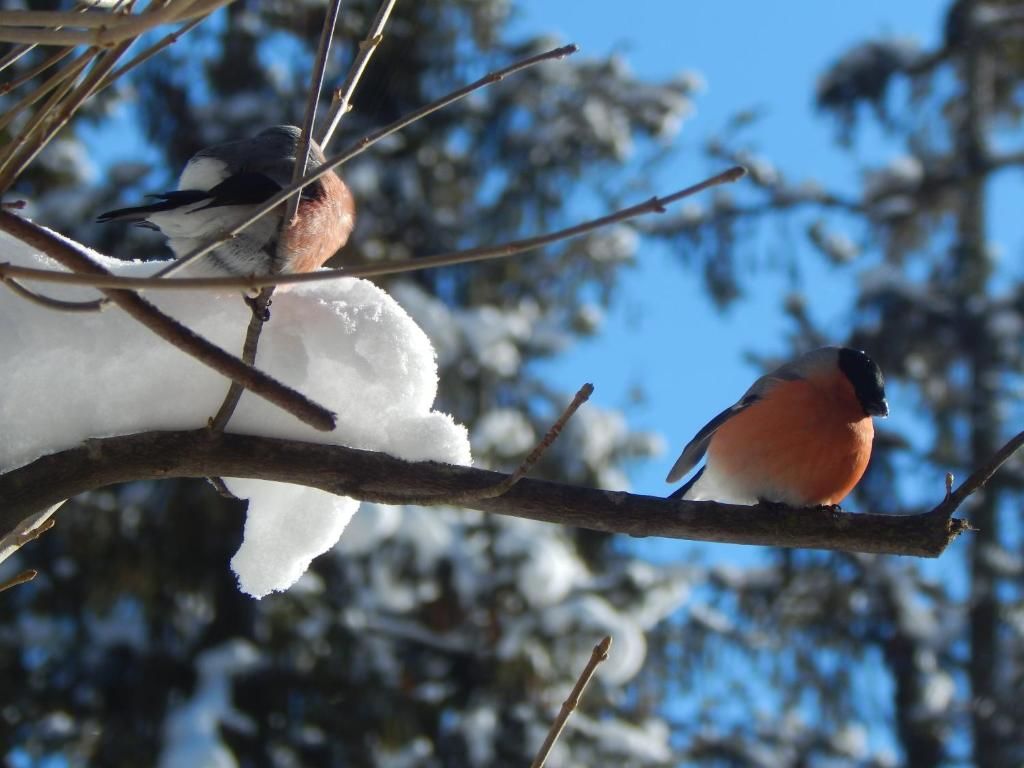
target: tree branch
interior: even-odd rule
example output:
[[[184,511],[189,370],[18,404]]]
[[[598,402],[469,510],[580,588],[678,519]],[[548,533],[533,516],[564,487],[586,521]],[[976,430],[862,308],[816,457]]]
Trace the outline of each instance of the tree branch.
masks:
[[[379,453],[343,447],[254,436],[216,434],[205,430],[156,432],[88,440],[83,445],[43,457],[0,476],[0,531],[12,528],[27,515],[85,491],[120,482],[186,477],[240,477],[294,483],[364,500],[427,505],[452,495],[488,489],[508,477],[503,473],[431,462],[410,463]],[[523,478],[500,497],[471,500],[465,506],[488,512],[612,533],[732,543],[936,557],[970,525],[950,516],[957,506],[943,502],[934,510],[921,514],[895,515],[852,513],[832,508],[799,508],[727,505],[715,502],[666,499]],[[992,470],[995,458],[953,494],[961,503]]]
[[[171,290],[195,289],[222,290],[252,290],[273,285],[287,285],[353,277],[367,277],[395,274],[511,256],[585,234],[603,227],[649,213],[663,213],[667,205],[715,186],[736,181],[746,173],[744,168],[736,166],[703,181],[665,196],[655,197],[633,206],[563,229],[510,242],[388,263],[363,265],[350,268],[284,275],[255,275],[244,277],[203,277],[189,278],[131,277],[112,275],[86,275],[24,267],[0,262],[0,280],[19,278],[62,284],[94,287]]]

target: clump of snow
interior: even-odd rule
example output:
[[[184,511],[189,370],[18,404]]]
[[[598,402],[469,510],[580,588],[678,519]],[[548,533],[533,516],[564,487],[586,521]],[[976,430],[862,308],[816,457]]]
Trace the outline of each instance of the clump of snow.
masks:
[[[924,178],[924,168],[920,159],[912,155],[901,155],[891,159],[887,166],[877,169],[868,170],[865,174],[865,193],[868,198],[876,198],[899,192],[909,192],[915,190]]]
[[[526,417],[519,411],[507,408],[499,408],[488,412],[476,423],[472,435],[472,443],[477,454],[491,454],[505,458],[518,458],[530,451],[537,439],[533,428]]]
[[[337,428],[329,433],[319,432],[248,392],[242,398],[227,431],[342,445],[384,452],[402,459],[470,463],[467,431],[447,415],[431,410],[438,384],[433,348],[425,334],[388,294],[365,280],[343,279],[277,292],[261,339],[256,366],[337,413]],[[0,354],[6,363],[1,376],[5,395],[0,405],[0,469],[10,469],[79,444],[83,439],[155,430],[202,428],[217,410],[228,388],[226,379],[163,341],[114,306],[98,313],[62,313],[40,307],[6,291],[0,293]],[[250,503],[243,544],[231,562],[242,590],[256,597],[289,587],[303,574],[312,558],[334,546],[359,503],[314,489],[251,479],[226,479],[229,489]],[[237,292],[150,292],[147,299],[227,351],[239,351],[251,313]],[[3,261],[50,269],[61,268],[10,236],[0,233]],[[116,274],[150,275],[160,265],[122,262],[92,253],[94,259]],[[46,287],[47,295],[73,300],[96,297],[89,289]]]
[[[543,536],[546,524],[524,519],[511,519],[495,543],[495,554],[507,558],[514,558],[520,562],[516,580],[519,594],[532,606],[550,606],[562,602],[572,590],[585,584],[589,576],[585,565],[571,548],[571,543],[563,539]]]
[[[664,763],[670,762],[673,756],[668,725],[662,720],[649,718],[635,725],[620,720],[602,719],[598,720],[577,712],[568,722],[572,730],[578,731],[595,740],[600,746],[600,755],[618,755],[636,760]]]

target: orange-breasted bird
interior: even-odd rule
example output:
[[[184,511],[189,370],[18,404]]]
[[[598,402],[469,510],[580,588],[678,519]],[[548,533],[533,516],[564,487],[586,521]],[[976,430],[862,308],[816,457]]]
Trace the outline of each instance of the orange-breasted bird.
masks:
[[[290,183],[299,147],[300,128],[281,124],[267,129],[252,138],[222,143],[199,151],[191,158],[181,174],[178,190],[152,195],[153,204],[110,211],[99,215],[98,222],[127,221],[162,231],[176,256],[182,257],[228,231]],[[355,223],[355,205],[351,194],[341,178],[332,170],[303,189],[294,226],[281,229],[285,205],[281,205],[187,268],[192,275],[244,275],[306,272],[316,270],[346,243]],[[326,159],[318,146],[311,142],[307,173],[322,165]]]
[[[888,416],[883,376],[877,365],[862,351],[845,347],[825,347],[809,352],[758,379],[738,402],[716,416],[688,443],[668,475],[667,482],[678,482],[707,454],[705,465],[669,498],[709,500],[748,505],[764,501],[795,506],[836,505],[846,496],[861,479],[870,458],[874,433],[872,416]]]

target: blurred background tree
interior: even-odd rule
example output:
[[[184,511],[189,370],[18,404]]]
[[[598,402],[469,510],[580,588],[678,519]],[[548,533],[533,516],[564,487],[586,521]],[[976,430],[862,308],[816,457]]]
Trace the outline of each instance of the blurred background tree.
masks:
[[[560,744],[559,765],[859,766],[1018,766],[1024,761],[1021,465],[1012,461],[969,510],[979,531],[935,563],[817,552],[771,552],[755,559],[738,547],[713,560],[688,547],[669,568],[644,562],[644,545],[465,511],[363,506],[338,546],[289,592],[257,602],[238,594],[226,565],[239,540],[242,504],[223,501],[202,483],[137,484],[85,496],[23,558],[44,573],[36,582],[1,595],[0,663],[7,690],[0,741],[12,765],[35,765],[62,754],[74,765],[211,765],[230,754],[241,765],[525,766],[594,640],[610,631],[617,645]],[[726,309],[756,298],[768,272],[782,273],[792,352],[844,340],[869,350],[888,375],[895,416],[880,433],[869,473],[850,507],[908,512],[935,502],[945,470],[963,476],[1019,427],[1024,299],[1016,260],[997,260],[991,237],[993,211],[1008,206],[1004,181],[1024,160],[1019,139],[1024,2],[961,0],[942,8],[943,34],[931,49],[885,34],[837,52],[814,95],[840,146],[863,169],[854,190],[790,176],[759,152],[757,108],[740,114],[706,143],[713,169],[738,160],[750,167],[752,184],[716,193],[707,207],[689,207],[521,259],[427,272],[386,284],[436,344],[442,373],[439,404],[471,426],[475,459],[493,467],[513,466],[568,397],[537,370],[593,331],[640,247],[668,244]],[[530,71],[413,127],[342,170],[360,202],[360,224],[343,262],[401,258],[530,233],[655,191],[635,182],[663,159],[700,81],[689,75],[652,83],[631,75],[621,60],[576,58]],[[193,150],[273,123],[298,121],[322,5],[238,2],[112,91],[37,163],[21,190],[42,222],[120,255],[164,254],[160,237],[89,225],[93,214],[168,185]],[[507,2],[401,2],[336,147],[471,78],[551,42],[524,37]],[[624,488],[627,463],[654,453],[655,437],[631,430],[620,413],[587,405],[545,460],[540,475],[613,488]],[[376,7],[346,3],[331,78],[337,83]],[[853,296],[842,337],[821,321],[822,274]],[[879,135],[899,156],[884,161],[869,152]],[[128,159],[111,149],[116,137],[133,147]]]
[[[63,509],[56,534],[33,551],[33,564],[45,574],[29,588],[3,594],[2,677],[7,683],[0,742],[12,765],[37,765],[62,755],[72,764],[193,766],[212,765],[518,765],[527,764],[590,649],[604,633],[616,635],[616,655],[604,667],[605,695],[596,690],[560,747],[575,764],[657,764],[669,761],[668,729],[656,713],[658,701],[626,693],[645,655],[644,632],[683,599],[680,581],[614,549],[607,537],[456,510],[363,507],[336,552],[323,556],[293,590],[256,602],[238,592],[226,564],[239,542],[244,504],[223,499],[202,481],[131,485],[85,495]],[[342,170],[358,201],[358,232],[338,263],[407,258],[532,233],[569,221],[585,205],[613,205],[637,163],[663,152],[685,115],[696,81],[684,76],[658,84],[635,79],[619,60],[578,58],[532,70],[416,124]],[[324,7],[323,3],[236,2],[104,94],[19,184],[34,218],[125,258],[166,257],[166,246],[155,232],[92,225],[96,213],[170,186],[185,161],[201,147],[300,119]],[[438,405],[471,427],[476,462],[502,468],[515,466],[573,394],[551,389],[530,366],[594,330],[593,316],[614,294],[616,273],[633,259],[638,242],[629,227],[620,227],[528,258],[425,272],[386,285],[429,334],[437,350],[442,378]],[[506,33],[511,8],[501,2],[399,2],[335,149],[474,78],[553,43]],[[576,419],[537,473],[581,483],[621,487],[623,461],[652,454],[654,437],[629,430],[620,414],[593,407]],[[339,84],[378,6],[374,2],[346,2],[327,81]]]
[[[1004,181],[1024,163],[1020,100],[1024,60],[1024,2],[960,0],[947,6],[941,43],[928,50],[908,39],[882,35],[841,51],[819,80],[815,104],[836,126],[838,143],[862,164],[860,189],[836,192],[820,180],[793,180],[756,152],[756,121],[744,114],[706,147],[711,157],[749,162],[754,189],[742,197],[719,195],[714,206],[681,237],[717,254],[710,287],[724,304],[750,289],[733,259],[721,259],[721,248],[743,247],[785,217],[817,255],[798,248],[785,268],[799,275],[815,257],[828,263],[834,280],[855,282],[849,337],[837,340],[814,319],[822,286],[796,278],[783,303],[790,318],[793,351],[841,341],[869,350],[886,374],[903,419],[880,432],[869,472],[856,494],[856,507],[893,512],[929,508],[940,491],[934,479],[951,470],[963,478],[1024,425],[1020,403],[1024,296],[1018,260],[998,260],[989,219],[998,205],[1015,205]],[[746,572],[724,567],[711,576],[728,632],[684,614],[665,625],[663,643],[695,651],[683,657],[683,688],[716,670],[718,685],[743,701],[773,702],[775,711],[761,705],[708,708],[684,726],[715,765],[818,765],[825,749],[845,744],[852,763],[869,764],[1011,766],[1024,763],[1024,711],[1022,704],[1021,467],[1019,459],[994,478],[968,512],[979,531],[936,564],[869,556],[778,551],[765,568]],[[883,164],[863,151],[878,134],[899,154]],[[645,231],[679,239],[679,219],[644,223]]]

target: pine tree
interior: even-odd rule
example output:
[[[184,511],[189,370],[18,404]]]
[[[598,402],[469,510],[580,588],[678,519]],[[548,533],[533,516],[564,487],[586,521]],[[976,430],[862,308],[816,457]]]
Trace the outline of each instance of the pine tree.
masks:
[[[683,583],[613,549],[606,538],[460,510],[363,507],[340,544],[289,592],[257,603],[238,593],[226,565],[240,538],[243,503],[221,499],[204,483],[166,482],[91,492],[61,511],[58,527],[33,547],[33,562],[44,574],[33,584],[7,593],[0,665],[8,689],[0,746],[11,759],[42,761],[60,753],[79,764],[174,766],[233,759],[239,764],[311,765],[525,765],[594,641],[611,631],[617,650],[605,667],[606,690],[594,689],[560,746],[564,765],[660,765],[670,761],[668,729],[653,701],[623,695],[646,653],[644,631],[680,602]],[[634,160],[674,133],[695,85],[685,76],[664,84],[639,81],[617,60],[584,60],[535,69],[419,123],[342,170],[359,202],[359,230],[340,259],[345,263],[427,254],[534,232],[571,219],[579,193],[611,205]],[[19,189],[42,222],[124,258],[163,254],[160,237],[90,225],[91,215],[168,185],[189,155],[204,146],[298,119],[323,10],[318,4],[238,2],[116,85],[39,164],[61,173],[26,177]],[[442,369],[439,405],[472,427],[476,460],[499,468],[516,463],[568,398],[536,377],[529,365],[593,330],[594,306],[613,297],[616,273],[630,263],[638,243],[632,230],[625,227],[517,260],[421,273],[386,285],[432,336]],[[433,1],[399,4],[342,130],[350,140],[513,58],[538,50],[549,41],[509,38],[506,3]],[[621,488],[621,462],[651,452],[651,437],[629,431],[619,414],[589,407],[546,456],[539,475]],[[339,80],[376,7],[346,2],[329,79]],[[155,160],[149,168],[114,154],[114,123],[138,130]],[[106,166],[88,182],[87,156]]]
[[[748,162],[756,192],[747,196],[724,196],[682,236],[708,253],[709,288],[725,303],[752,289],[735,265],[761,223],[786,216],[804,226],[810,247],[788,265],[798,276],[810,257],[828,260],[834,280],[857,281],[847,338],[828,337],[819,326],[812,284],[784,298],[797,351],[825,343],[846,343],[870,351],[894,389],[894,418],[881,429],[867,476],[849,506],[879,512],[909,511],[935,504],[945,471],[964,477],[1020,430],[1021,284],[1015,258],[997,259],[991,233],[993,210],[1003,202],[1001,181],[1022,163],[1018,143],[1022,70],[1020,27],[1024,3],[959,0],[947,7],[942,44],[929,51],[899,37],[866,40],[841,54],[819,80],[816,104],[837,125],[839,145],[864,154],[857,140],[869,121],[904,148],[902,157],[866,168],[856,193],[831,191],[825,180],[794,180],[759,156],[737,126],[708,145],[711,156]],[[815,765],[839,758],[844,764],[930,766],[972,764],[983,768],[1018,765],[1024,757],[1020,695],[1022,655],[1019,460],[994,477],[968,511],[977,531],[934,564],[836,553],[778,552],[762,570],[712,570],[714,598],[672,624],[672,638],[684,650],[682,689],[700,675],[733,692],[732,708],[705,699],[701,718],[682,724],[684,738],[716,765]],[[673,229],[680,217],[649,227]]]

